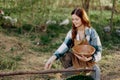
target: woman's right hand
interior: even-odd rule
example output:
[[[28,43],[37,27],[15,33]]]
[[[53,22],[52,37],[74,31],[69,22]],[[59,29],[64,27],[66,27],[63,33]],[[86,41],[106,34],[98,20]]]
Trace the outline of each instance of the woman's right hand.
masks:
[[[50,69],[52,65],[52,64],[56,59],[57,58],[54,54],[53,56],[49,58],[49,59],[46,63],[44,67],[45,70]]]
[[[80,56],[76,54],[74,54],[77,58],[81,60],[86,62],[91,60],[93,58],[91,57],[86,57],[83,55]]]

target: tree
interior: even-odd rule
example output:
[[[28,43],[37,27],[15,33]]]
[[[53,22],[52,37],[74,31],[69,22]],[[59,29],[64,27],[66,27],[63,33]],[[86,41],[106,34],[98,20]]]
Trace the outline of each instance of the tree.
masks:
[[[113,18],[115,10],[115,8],[116,0],[113,0],[113,4],[111,14],[110,25],[111,31],[113,27]]]
[[[89,12],[90,0],[82,0],[82,7],[86,10],[87,14]]]

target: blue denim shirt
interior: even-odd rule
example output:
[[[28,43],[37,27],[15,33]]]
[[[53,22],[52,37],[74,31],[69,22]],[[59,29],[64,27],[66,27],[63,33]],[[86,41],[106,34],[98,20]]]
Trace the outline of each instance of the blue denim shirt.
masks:
[[[102,47],[100,39],[95,29],[93,28],[87,28],[89,27],[85,28],[85,32],[86,38],[90,45],[92,45],[96,50],[94,54],[92,55],[93,59],[92,60],[96,62],[99,62],[97,61],[101,60]],[[64,41],[59,48],[55,51],[54,55],[56,55],[57,59],[58,59],[64,55],[71,47],[70,47],[72,43],[72,30],[70,30],[67,34]],[[79,40],[78,35],[77,33],[76,38],[77,39]]]

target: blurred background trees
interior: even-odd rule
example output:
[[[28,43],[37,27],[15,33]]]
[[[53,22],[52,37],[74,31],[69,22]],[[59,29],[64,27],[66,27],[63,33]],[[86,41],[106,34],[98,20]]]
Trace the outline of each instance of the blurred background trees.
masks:
[[[7,26],[11,26],[16,28],[17,33],[23,34],[27,32],[29,36],[32,32],[38,33],[40,32],[42,33],[37,35],[41,38],[40,39],[41,43],[47,43],[43,41],[45,40],[46,42],[48,40],[48,44],[52,39],[53,37],[57,37],[57,35],[61,32],[65,33],[67,29],[67,32],[71,26],[71,16],[70,14],[72,10],[76,7],[84,7],[87,12],[90,18],[92,26],[97,30],[100,36],[103,43],[108,44],[105,40],[109,40],[112,44],[116,43],[116,45],[119,41],[120,30],[119,26],[120,24],[120,18],[119,20],[120,14],[120,0],[0,0],[0,9],[4,11],[4,15],[5,17],[6,15],[8,20],[8,15],[10,18],[11,16],[11,21],[7,20],[7,21],[10,21],[5,23],[5,20],[4,22],[4,27],[2,24],[1,27],[3,28]],[[13,25],[9,25],[8,23],[12,22],[13,20],[15,24]],[[59,25],[66,20],[67,24]],[[63,31],[62,29],[58,26],[62,26],[63,27]],[[1,22],[3,22],[2,19]],[[48,32],[49,34],[49,35],[47,34]],[[61,31],[59,31],[60,29]],[[44,37],[43,36],[44,34]],[[45,37],[46,36],[48,37]]]

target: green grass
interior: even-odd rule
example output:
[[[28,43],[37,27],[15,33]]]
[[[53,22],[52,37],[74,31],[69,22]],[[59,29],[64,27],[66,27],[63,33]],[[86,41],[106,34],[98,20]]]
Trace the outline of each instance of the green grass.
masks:
[[[0,70],[15,70],[17,68],[18,64],[18,62],[22,60],[22,54],[14,55],[13,57],[13,54],[7,53],[3,52],[5,53],[1,52],[0,53],[1,57],[0,55]]]
[[[5,1],[6,6],[5,4],[4,6],[4,1],[2,1],[0,3],[0,8],[4,10],[6,16],[9,15],[13,18],[17,18],[18,20],[17,25],[15,25],[15,28],[11,28],[5,29],[0,26],[0,32],[6,35],[6,36],[15,37],[19,38],[20,41],[25,40],[22,42],[26,43],[29,41],[30,41],[30,45],[27,45],[27,49],[29,49],[33,52],[42,53],[53,53],[60,45],[64,40],[65,37],[67,33],[71,28],[71,23],[66,26],[59,26],[59,23],[65,19],[69,18],[71,22],[71,12],[75,6],[75,4],[79,5],[81,4],[77,3],[68,4],[68,0],[64,3],[62,5],[63,0],[48,0],[30,0],[33,2],[31,2],[28,0],[23,0],[24,2],[24,3],[20,0],[11,0],[11,2],[9,2]],[[111,15],[111,11],[105,10],[102,11],[102,14],[100,10],[93,10],[91,9],[89,13],[90,21],[91,21],[92,27],[94,27],[98,33],[102,42],[103,48],[110,49],[114,49],[114,46],[120,46],[120,36],[117,35],[115,31],[116,31],[116,28],[120,28],[119,26],[120,24],[120,14],[114,14],[113,25],[113,30],[111,34],[109,35],[104,32],[103,29],[105,26],[109,25]],[[0,70],[5,70],[7,69],[12,70],[16,69],[19,61],[22,61],[22,53],[14,56],[11,55],[11,53],[17,50],[15,47],[12,47],[9,51],[5,53],[4,48],[5,50],[6,46],[1,46],[0,49],[1,49],[0,54]],[[44,32],[39,30],[37,33],[35,30],[35,26],[44,24],[49,20],[54,20],[58,23],[54,24],[47,25],[47,31]],[[15,7],[15,2],[18,2],[16,6]],[[57,6],[57,1],[62,3],[59,3]],[[103,55],[107,53],[103,51]],[[10,4],[10,8],[8,7]],[[80,0],[76,1],[78,2]],[[39,45],[36,44],[39,43]]]

